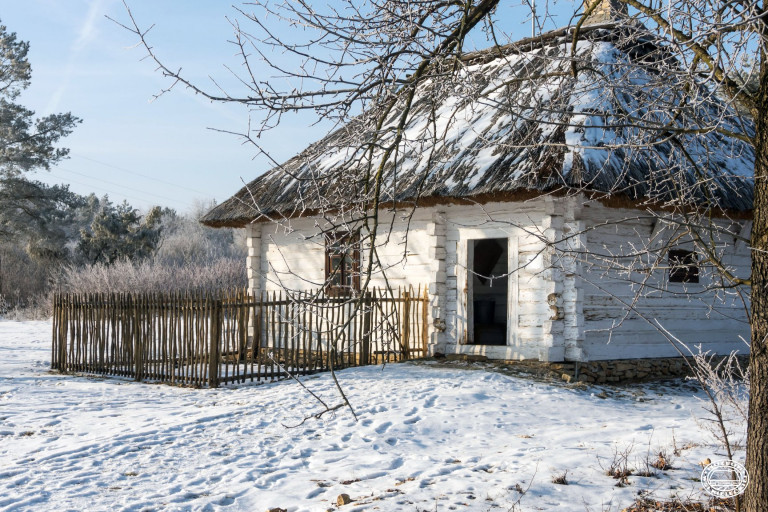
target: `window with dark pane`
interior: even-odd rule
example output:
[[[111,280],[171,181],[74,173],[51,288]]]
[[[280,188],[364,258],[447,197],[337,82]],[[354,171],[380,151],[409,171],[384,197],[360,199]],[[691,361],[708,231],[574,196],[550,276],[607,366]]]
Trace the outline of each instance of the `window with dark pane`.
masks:
[[[360,263],[359,237],[357,233],[337,232],[326,235],[326,285],[329,292],[335,294],[347,294],[359,291],[360,283],[359,275]]]
[[[696,253],[690,250],[677,249],[669,250],[669,265],[670,269],[669,276],[669,282],[684,283],[699,283],[699,274],[698,259]]]

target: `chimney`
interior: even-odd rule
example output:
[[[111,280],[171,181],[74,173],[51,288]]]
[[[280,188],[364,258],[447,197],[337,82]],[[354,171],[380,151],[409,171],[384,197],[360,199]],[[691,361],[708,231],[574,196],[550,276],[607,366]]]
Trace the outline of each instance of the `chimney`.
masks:
[[[585,10],[596,3],[598,4],[585,21],[584,25],[590,25],[608,23],[617,21],[621,18],[626,18],[628,15],[627,4],[619,0],[584,0],[585,4]]]

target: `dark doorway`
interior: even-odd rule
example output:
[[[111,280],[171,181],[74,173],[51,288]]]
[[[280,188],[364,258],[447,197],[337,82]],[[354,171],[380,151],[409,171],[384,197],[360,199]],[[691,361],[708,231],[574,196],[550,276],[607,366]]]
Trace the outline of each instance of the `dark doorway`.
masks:
[[[468,260],[472,262],[471,285],[469,292],[472,306],[472,326],[473,332],[472,343],[480,345],[507,345],[508,283],[508,239],[504,238],[470,240],[468,244],[469,255]]]

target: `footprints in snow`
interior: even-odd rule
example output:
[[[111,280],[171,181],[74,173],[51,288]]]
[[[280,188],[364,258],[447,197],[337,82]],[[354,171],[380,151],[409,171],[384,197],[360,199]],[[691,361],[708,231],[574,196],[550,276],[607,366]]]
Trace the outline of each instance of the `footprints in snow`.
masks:
[[[418,414],[420,407],[412,407],[402,415],[406,418],[401,422],[406,427],[411,427],[422,420],[422,416]],[[393,421],[385,421],[374,427],[374,432],[378,435],[382,435],[386,433],[393,427]],[[434,394],[424,393],[426,397],[421,408],[422,409],[429,409],[434,407],[437,401],[438,396]],[[397,445],[397,439],[393,437],[389,437],[384,441],[391,446]],[[361,422],[362,426],[369,427],[374,424],[374,420],[369,418]],[[372,412],[376,414],[387,412],[387,408],[377,407]],[[346,434],[341,440],[347,442],[351,439],[351,434]]]

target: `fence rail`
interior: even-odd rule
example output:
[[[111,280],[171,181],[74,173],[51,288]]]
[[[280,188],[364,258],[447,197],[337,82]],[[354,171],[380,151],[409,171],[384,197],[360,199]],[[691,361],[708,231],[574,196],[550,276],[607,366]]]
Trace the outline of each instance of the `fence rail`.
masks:
[[[332,297],[320,291],[293,293],[277,292],[255,296],[239,290],[216,297],[206,294],[57,294],[54,298],[52,345],[52,370],[122,376],[141,381],[154,381],[180,385],[217,387],[222,384],[283,378],[289,373],[299,375],[346,367],[397,361],[426,356],[427,339],[427,290],[409,288],[390,291],[377,288],[360,297]]]

